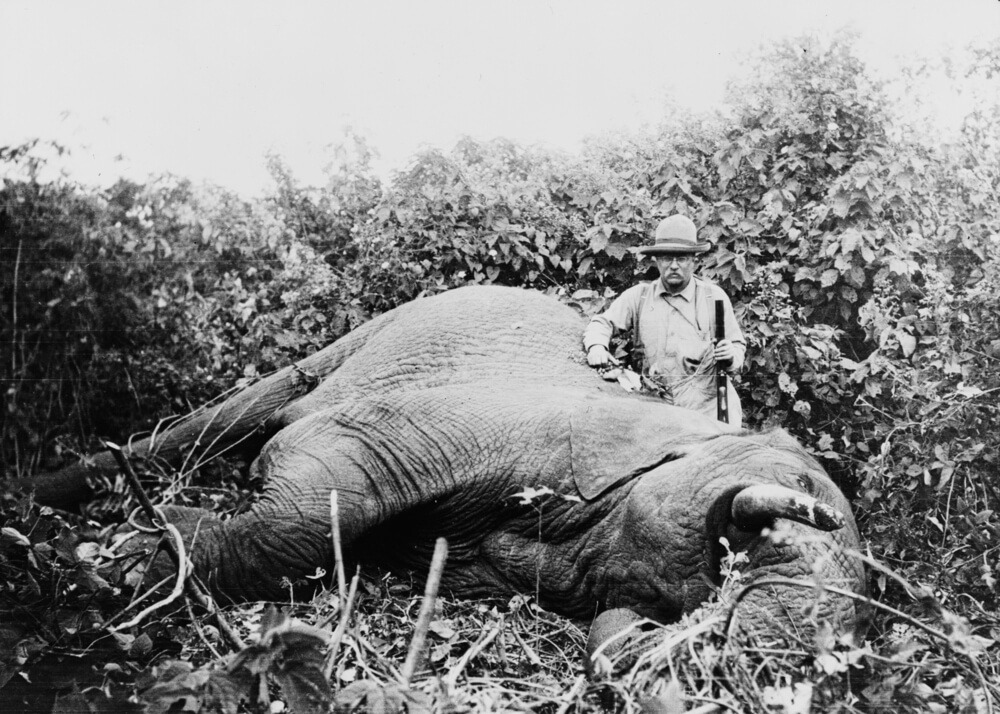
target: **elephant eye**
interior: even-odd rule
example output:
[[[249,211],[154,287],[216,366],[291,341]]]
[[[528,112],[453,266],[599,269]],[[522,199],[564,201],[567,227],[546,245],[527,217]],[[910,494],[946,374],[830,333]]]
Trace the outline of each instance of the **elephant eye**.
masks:
[[[800,474],[797,480],[799,485],[804,491],[808,493],[812,493],[813,489],[813,482],[810,476],[806,474]]]

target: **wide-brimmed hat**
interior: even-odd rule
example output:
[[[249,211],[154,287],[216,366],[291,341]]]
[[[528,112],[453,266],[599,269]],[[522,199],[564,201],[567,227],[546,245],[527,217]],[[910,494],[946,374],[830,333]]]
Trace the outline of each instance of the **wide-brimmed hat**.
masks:
[[[672,254],[698,254],[706,252],[712,247],[708,241],[698,242],[696,226],[692,220],[680,214],[676,214],[662,220],[657,226],[654,236],[654,244],[637,248],[638,253],[653,255]]]

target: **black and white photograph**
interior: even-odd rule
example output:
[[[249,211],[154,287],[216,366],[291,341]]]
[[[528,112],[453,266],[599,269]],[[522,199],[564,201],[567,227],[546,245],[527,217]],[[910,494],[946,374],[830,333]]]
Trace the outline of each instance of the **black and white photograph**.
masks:
[[[296,1],[0,0],[0,710],[6,714],[260,714],[534,712],[545,714],[994,714],[1000,700],[1000,0],[728,0]]]

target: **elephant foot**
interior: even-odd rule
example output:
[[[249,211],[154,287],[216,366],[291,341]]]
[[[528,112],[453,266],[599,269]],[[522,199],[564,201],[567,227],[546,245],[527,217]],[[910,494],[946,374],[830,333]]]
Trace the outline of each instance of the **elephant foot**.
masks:
[[[589,632],[584,658],[584,667],[588,678],[594,680],[610,674],[615,670],[628,666],[635,655],[630,656],[623,654],[630,644],[644,632],[660,625],[626,608],[617,608],[602,612],[594,619]]]

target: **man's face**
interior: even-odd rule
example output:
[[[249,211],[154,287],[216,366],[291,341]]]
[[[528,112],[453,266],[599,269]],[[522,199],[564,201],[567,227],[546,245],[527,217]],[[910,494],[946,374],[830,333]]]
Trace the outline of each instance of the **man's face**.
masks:
[[[660,273],[660,279],[665,289],[671,293],[678,293],[686,287],[692,278],[695,262],[693,254],[667,254],[656,256],[656,263]]]

